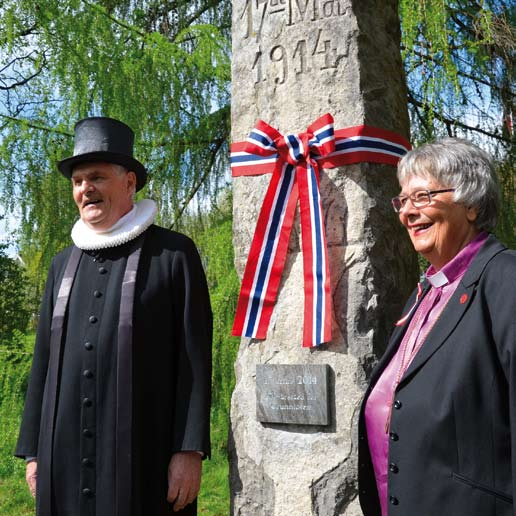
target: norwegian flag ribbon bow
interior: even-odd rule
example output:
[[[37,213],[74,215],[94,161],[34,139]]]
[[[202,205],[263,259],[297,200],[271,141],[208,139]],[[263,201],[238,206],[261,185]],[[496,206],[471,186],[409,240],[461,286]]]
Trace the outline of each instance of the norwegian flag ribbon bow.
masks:
[[[262,174],[272,172],[272,177],[261,208],[244,273],[232,334],[260,339],[265,338],[275,302],[284,265],[296,206],[299,198],[302,240],[304,282],[304,322],[303,347],[312,347],[331,340],[331,302],[330,279],[323,214],[319,186],[320,167],[332,168],[337,166],[364,161],[395,164],[410,147],[408,142],[395,133],[366,126],[361,126],[334,131],[332,115],[325,114],[308,127],[307,131],[297,135],[289,134],[284,136],[265,122],[260,120],[245,142],[234,143],[231,147],[231,164],[233,176]]]

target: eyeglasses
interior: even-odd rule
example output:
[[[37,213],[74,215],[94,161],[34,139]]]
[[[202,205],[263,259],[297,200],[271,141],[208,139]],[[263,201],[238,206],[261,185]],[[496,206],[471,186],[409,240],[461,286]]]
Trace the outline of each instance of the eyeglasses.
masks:
[[[415,208],[421,208],[428,205],[432,202],[432,196],[439,193],[454,192],[455,190],[453,187],[448,189],[432,190],[419,190],[414,192],[408,196],[398,196],[391,199],[391,201],[393,208],[396,213],[399,213],[406,204],[409,199]]]

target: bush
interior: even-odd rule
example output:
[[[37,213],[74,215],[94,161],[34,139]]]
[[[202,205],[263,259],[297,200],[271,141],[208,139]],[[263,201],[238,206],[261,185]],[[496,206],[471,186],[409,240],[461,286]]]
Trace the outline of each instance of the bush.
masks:
[[[186,226],[183,230],[192,237],[199,249],[206,273],[209,288],[214,320],[213,351],[212,408],[212,438],[214,447],[218,447],[221,452],[226,452],[231,397],[234,386],[234,364],[240,339],[231,336],[232,325],[237,303],[240,283],[234,267],[234,252],[232,241],[231,197],[229,196],[204,219],[197,219]]]
[[[0,425],[2,436],[0,443],[0,478],[4,478],[12,475],[18,471],[24,471],[24,462],[13,455],[18,435],[32,357],[32,353],[23,349],[16,349],[2,345],[0,349]],[[21,346],[25,346],[25,341],[30,339],[20,338]],[[31,344],[34,338],[30,338]]]
[[[0,344],[5,347],[20,348],[21,342],[18,337],[20,332],[24,332],[27,327],[30,315],[28,308],[26,291],[27,281],[23,268],[19,263],[5,254],[5,250],[6,246],[0,246]]]

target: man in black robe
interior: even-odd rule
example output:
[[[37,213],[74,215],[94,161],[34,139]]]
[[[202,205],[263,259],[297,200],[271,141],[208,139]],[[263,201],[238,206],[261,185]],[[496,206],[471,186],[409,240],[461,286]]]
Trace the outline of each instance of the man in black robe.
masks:
[[[50,267],[39,320],[32,367],[16,454],[27,461],[27,482],[36,499],[37,516],[162,516],[173,513],[195,515],[203,458],[210,455],[209,431],[212,318],[206,281],[197,250],[188,237],[153,225],[156,209],[154,202],[146,199],[134,204],[134,194],[146,184],[146,169],[133,156],[133,132],[125,123],[97,116],[76,123],[74,155],[58,163],[59,170],[72,181],[73,195],[81,216],[71,231],[74,245],[57,254]]]

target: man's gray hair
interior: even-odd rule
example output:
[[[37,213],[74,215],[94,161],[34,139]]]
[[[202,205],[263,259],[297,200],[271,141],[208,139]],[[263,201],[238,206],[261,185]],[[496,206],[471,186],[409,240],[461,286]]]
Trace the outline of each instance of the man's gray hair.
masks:
[[[121,165],[113,163],[110,163],[114,171],[119,175],[123,174],[124,173],[128,173],[129,170],[125,167]]]
[[[129,173],[129,169],[121,165],[113,163],[110,163],[113,171],[114,169],[115,174],[120,175]],[[132,194],[132,199],[133,203],[135,202],[136,194],[136,188],[135,188]]]
[[[474,225],[480,230],[492,231],[496,224],[499,205],[499,184],[491,157],[484,151],[466,139],[454,138],[445,138],[421,146],[408,152],[399,162],[397,176],[400,184],[404,184],[411,176],[415,176],[434,179],[445,188],[455,188],[454,200],[477,210],[477,218]]]

